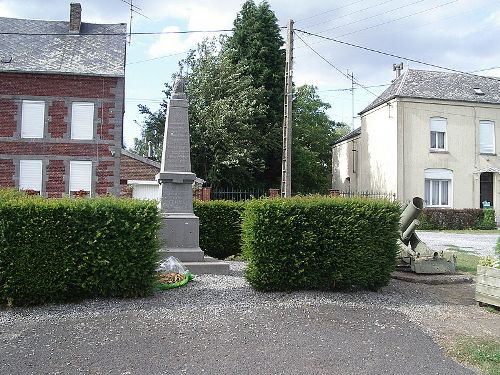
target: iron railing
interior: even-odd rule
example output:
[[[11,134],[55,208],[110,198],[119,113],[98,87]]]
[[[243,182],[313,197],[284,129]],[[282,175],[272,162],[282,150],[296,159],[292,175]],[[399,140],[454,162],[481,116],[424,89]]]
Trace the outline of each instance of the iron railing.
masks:
[[[211,200],[225,200],[240,201],[252,199],[257,199],[263,197],[267,197],[267,190],[263,189],[247,189],[243,190],[225,189],[211,189]]]

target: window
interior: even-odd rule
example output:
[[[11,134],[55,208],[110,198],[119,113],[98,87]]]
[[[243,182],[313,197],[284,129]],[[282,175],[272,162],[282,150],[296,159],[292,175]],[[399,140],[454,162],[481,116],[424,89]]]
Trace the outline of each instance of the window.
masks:
[[[494,128],[495,123],[492,121],[479,121],[480,127],[479,131],[480,133],[479,139],[480,147],[480,153],[489,154],[495,154],[495,135]]]
[[[93,139],[94,108],[94,103],[82,102],[75,102],[72,104],[71,127],[71,138],[74,139],[88,140]]]
[[[22,105],[21,138],[43,138],[44,133],[45,111],[45,102],[41,101],[33,101],[23,100]]]
[[[425,169],[425,175],[424,192],[426,206],[433,207],[451,207],[452,205],[451,192],[453,172],[447,169]]]
[[[42,160],[20,160],[19,175],[19,190],[31,190],[40,193],[42,190]]]
[[[444,118],[434,117],[436,118],[431,118],[430,127],[430,150],[446,150],[446,134],[447,120]]]
[[[73,194],[76,192],[85,192],[84,196],[85,195],[91,195],[92,169],[92,161],[70,161],[70,170],[69,193]]]

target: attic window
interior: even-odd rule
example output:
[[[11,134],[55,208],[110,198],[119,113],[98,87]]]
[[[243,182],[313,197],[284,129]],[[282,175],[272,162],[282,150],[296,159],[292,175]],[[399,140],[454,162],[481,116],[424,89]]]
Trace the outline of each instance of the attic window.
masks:
[[[473,88],[473,89],[475,93],[475,94],[480,95],[484,95],[484,92],[479,88]]]
[[[12,57],[10,56],[6,57],[2,57],[1,59],[1,63],[11,63],[12,59]]]

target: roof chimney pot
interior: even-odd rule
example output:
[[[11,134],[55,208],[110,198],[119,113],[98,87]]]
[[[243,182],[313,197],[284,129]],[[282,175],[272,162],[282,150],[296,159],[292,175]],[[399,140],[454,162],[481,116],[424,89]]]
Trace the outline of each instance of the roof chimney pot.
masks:
[[[70,6],[70,15],[69,28],[69,32],[74,34],[78,34],[80,33],[81,21],[81,4],[79,3],[71,3]]]

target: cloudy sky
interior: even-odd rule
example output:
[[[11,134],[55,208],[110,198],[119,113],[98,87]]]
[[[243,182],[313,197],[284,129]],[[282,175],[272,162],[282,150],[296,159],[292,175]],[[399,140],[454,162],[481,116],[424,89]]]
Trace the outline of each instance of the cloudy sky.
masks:
[[[458,70],[500,77],[500,0],[362,0],[340,1],[310,0],[305,1],[269,0],[270,5],[283,27],[290,18],[296,22],[294,28],[411,59]],[[295,39],[294,80],[296,84],[315,84],[323,100],[331,104],[330,116],[335,120],[352,123],[351,81],[342,72],[352,72],[356,81],[367,89],[355,85],[354,96],[354,107],[356,114],[383,91],[395,76],[391,65],[403,61],[405,68],[432,70],[438,69],[403,59],[386,56],[297,32]],[[178,61],[203,38],[215,34],[191,33],[193,34],[133,35],[127,49],[126,88],[125,141],[127,147],[133,146],[133,138],[139,136],[140,128],[134,121],[142,121],[136,107],[140,103],[156,109],[162,97],[163,84],[178,70]],[[133,0],[134,9],[143,14],[133,13],[132,32],[152,32],[186,30],[207,30],[230,29],[244,0]],[[0,16],[19,18],[53,20],[69,20],[69,0],[0,0]],[[130,0],[81,0],[83,22],[104,23],[130,23]],[[360,122],[356,118],[355,126]]]

